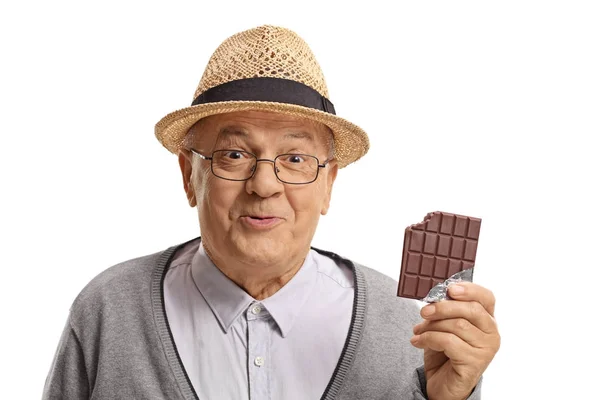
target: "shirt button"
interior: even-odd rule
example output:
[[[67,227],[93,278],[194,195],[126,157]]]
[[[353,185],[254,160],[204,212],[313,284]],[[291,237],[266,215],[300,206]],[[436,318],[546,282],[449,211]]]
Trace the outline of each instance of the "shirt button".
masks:
[[[262,311],[260,310],[262,310],[260,306],[257,305],[255,306],[251,309],[252,314],[257,315]]]
[[[259,356],[255,358],[254,362],[256,366],[261,367],[263,364],[264,366],[264,359],[261,357]]]

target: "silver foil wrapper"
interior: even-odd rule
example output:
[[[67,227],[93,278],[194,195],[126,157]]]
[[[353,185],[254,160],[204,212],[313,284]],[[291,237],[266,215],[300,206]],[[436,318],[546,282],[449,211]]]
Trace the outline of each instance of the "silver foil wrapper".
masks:
[[[447,279],[443,282],[438,284],[431,289],[426,297],[422,301],[429,303],[437,302],[450,299],[447,293],[448,287],[452,284],[460,282],[472,282],[473,278],[473,268],[470,268],[459,272],[453,275]]]

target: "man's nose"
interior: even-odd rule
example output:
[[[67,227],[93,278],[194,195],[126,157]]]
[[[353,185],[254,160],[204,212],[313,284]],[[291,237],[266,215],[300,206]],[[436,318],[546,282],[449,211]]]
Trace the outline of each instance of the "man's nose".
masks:
[[[257,159],[257,160],[253,168],[252,167],[252,172],[256,174],[258,172],[256,171],[258,167],[260,162],[264,162],[272,164],[271,167],[277,173],[279,172],[279,168],[277,168],[277,167],[274,160],[266,159]]]
[[[246,188],[249,194],[255,193],[262,197],[269,197],[283,190],[283,184],[277,177],[275,173],[276,166],[274,160],[262,159],[258,159],[254,167],[253,175],[246,183]]]

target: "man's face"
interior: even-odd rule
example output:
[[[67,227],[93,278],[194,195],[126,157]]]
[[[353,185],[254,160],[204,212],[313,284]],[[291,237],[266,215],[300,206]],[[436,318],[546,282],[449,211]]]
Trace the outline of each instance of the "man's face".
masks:
[[[308,250],[320,216],[326,214],[329,206],[332,186],[337,173],[337,164],[334,160],[324,168],[320,168],[317,180],[309,184],[295,185],[282,183],[275,175],[272,162],[259,162],[253,177],[246,181],[230,181],[218,178],[210,172],[210,162],[184,149],[178,154],[184,181],[184,186],[191,206],[197,206],[203,243],[208,252],[218,259],[234,258],[238,261],[251,266],[280,264]],[[210,158],[213,150],[226,149],[241,150],[255,154],[260,159],[274,159],[277,155],[287,153],[299,153],[317,156],[321,165],[329,156],[328,142],[331,133],[323,124],[283,114],[253,111],[246,111],[207,117],[196,124],[190,131],[192,140],[187,146]],[[265,221],[255,217],[275,217]]]

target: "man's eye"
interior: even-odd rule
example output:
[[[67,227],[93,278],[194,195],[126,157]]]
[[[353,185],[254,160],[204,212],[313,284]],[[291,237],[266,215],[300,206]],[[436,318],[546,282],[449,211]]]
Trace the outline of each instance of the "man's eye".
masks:
[[[291,163],[301,163],[305,161],[303,157],[298,155],[291,155],[287,157],[287,161]]]
[[[226,152],[225,157],[232,159],[240,159],[244,156],[243,155],[241,152],[237,151],[228,151],[230,152]]]

